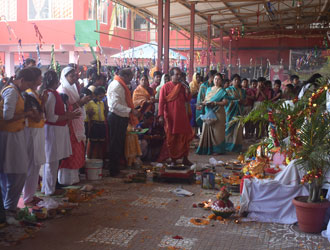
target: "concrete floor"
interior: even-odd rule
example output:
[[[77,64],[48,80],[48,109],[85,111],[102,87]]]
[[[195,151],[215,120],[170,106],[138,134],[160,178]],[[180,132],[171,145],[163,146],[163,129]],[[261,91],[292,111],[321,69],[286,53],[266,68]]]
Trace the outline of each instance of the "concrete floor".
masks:
[[[225,249],[242,250],[249,249],[253,250],[262,249],[330,249],[330,245],[328,241],[320,236],[301,233],[296,225],[286,225],[271,223],[243,222],[240,218],[237,224],[233,218],[226,221],[211,221],[209,225],[199,226],[190,223],[190,219],[207,217],[211,212],[192,206],[202,201],[215,198],[216,191],[203,189],[198,185],[150,182],[144,183],[123,183],[123,179],[106,177],[99,181],[89,182],[98,189],[105,189],[103,195],[88,202],[82,203],[68,215],[50,220],[46,220],[43,227],[36,233],[34,238],[24,240],[21,244],[7,248],[13,250],[23,249],[28,250],[76,250],[143,249],[191,249],[212,250]],[[168,191],[180,185],[185,189],[194,193],[192,197],[178,197]],[[190,157],[191,162],[206,163],[210,157],[206,156],[198,156],[192,153]],[[236,159],[237,153],[214,157],[218,160]],[[232,196],[231,200],[237,204],[240,196]]]

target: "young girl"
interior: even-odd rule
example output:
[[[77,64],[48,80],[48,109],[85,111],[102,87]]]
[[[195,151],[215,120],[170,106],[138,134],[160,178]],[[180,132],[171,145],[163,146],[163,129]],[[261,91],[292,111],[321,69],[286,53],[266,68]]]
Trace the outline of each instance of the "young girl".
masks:
[[[48,196],[55,193],[55,189],[59,164],[59,160],[69,157],[72,153],[68,124],[67,126],[68,121],[75,119],[80,116],[80,111],[75,111],[71,112],[65,110],[65,106],[60,95],[56,90],[59,84],[59,80],[56,71],[49,70],[44,74],[42,89],[46,89],[48,96],[45,106],[45,113],[46,117],[45,128],[45,142],[46,164],[43,165],[43,176],[42,191]]]
[[[41,69],[34,67],[29,68],[35,73],[37,79],[27,91],[26,89],[25,95],[33,100],[36,105],[37,106],[33,109],[37,111],[38,119],[28,119],[27,136],[27,141],[28,145],[27,147],[29,159],[28,168],[28,172],[23,191],[23,199],[25,204],[31,203],[32,205],[41,200],[33,195],[37,191],[39,176],[39,172],[41,165],[45,164],[46,160],[45,155],[45,149],[44,110],[44,105],[48,95],[45,91],[42,96],[37,93],[37,89],[42,83]]]
[[[94,100],[89,101],[85,106],[87,116],[88,128],[88,134],[87,157],[90,159],[103,159],[104,157],[106,147],[105,144],[106,133],[105,116],[105,109],[104,102],[102,101],[106,93],[104,87],[97,87],[94,92]]]
[[[24,101],[21,92],[31,87],[31,86],[36,80],[35,74],[28,68],[20,70],[14,80],[10,80],[8,85],[1,91],[0,114],[0,174],[1,180],[0,180],[3,199],[3,204],[6,211],[7,218],[7,222],[10,223],[10,219],[15,218],[17,205],[25,182],[28,169],[28,162],[29,162],[27,150],[25,124],[25,118],[35,118],[35,113],[31,110],[26,112],[24,109]]]

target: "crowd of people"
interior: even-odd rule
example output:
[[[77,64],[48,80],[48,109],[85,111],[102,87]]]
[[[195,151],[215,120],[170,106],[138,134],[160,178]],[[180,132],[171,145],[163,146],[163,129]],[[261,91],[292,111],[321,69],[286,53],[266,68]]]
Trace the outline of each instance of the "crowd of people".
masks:
[[[190,84],[186,81],[186,74],[176,67],[172,68],[168,74],[163,74],[159,71],[152,72],[152,84],[149,83],[149,75],[137,69],[122,68],[108,81],[107,76],[102,73],[100,62],[94,62],[87,72],[86,79],[81,79],[79,68],[74,64],[69,64],[59,73],[49,69],[44,73],[31,62],[9,79],[1,87],[0,116],[0,197],[0,211],[5,213],[7,218],[14,218],[21,193],[25,205],[33,205],[40,201],[35,195],[39,185],[41,172],[41,192],[48,196],[57,194],[56,186],[61,185],[71,185],[79,182],[86,158],[104,160],[104,167],[109,169],[110,176],[118,176],[123,166],[131,166],[145,161],[149,162],[170,160],[169,165],[175,165],[181,158],[184,165],[192,165],[188,158],[191,141],[195,138],[200,138],[196,154],[223,154],[229,151],[239,152],[242,150],[243,128],[230,122],[235,116],[248,114],[254,107],[267,100],[274,102],[282,98],[290,100],[297,96],[301,88],[298,76],[292,76],[289,83],[283,88],[279,80],[275,81],[273,87],[271,82],[262,77],[256,80],[241,79],[239,75],[233,75],[231,80],[224,79],[223,75],[211,69],[205,80],[199,73],[195,73]],[[244,129],[244,137],[258,136],[258,126],[248,123]],[[5,217],[0,212],[0,223]]]
[[[227,152],[242,152],[242,146],[243,138],[253,138],[257,139],[265,136],[268,128],[257,124],[248,123],[243,127],[238,123],[232,122],[235,117],[247,115],[254,108],[259,106],[264,102],[276,102],[284,98],[286,105],[292,105],[295,98],[300,97],[309,85],[301,83],[297,75],[292,75],[287,83],[283,87],[280,80],[275,80],[274,83],[261,76],[257,79],[248,80],[247,78],[242,79],[238,74],[232,75],[231,80],[223,79],[223,75],[212,70],[208,74],[208,79],[203,82],[199,73],[195,73],[190,86],[192,96],[191,103],[191,110],[196,109],[190,124],[194,127],[196,132],[201,131],[199,144],[196,153],[201,154],[223,154]],[[315,83],[316,79],[322,76],[318,74],[314,74],[306,83]]]

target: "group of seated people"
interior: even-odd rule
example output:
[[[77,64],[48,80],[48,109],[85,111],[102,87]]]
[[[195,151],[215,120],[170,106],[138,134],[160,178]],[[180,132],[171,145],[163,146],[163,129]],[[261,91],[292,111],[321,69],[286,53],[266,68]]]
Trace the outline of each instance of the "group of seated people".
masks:
[[[159,71],[153,71],[151,85],[148,75],[138,70],[122,69],[109,82],[100,70],[98,62],[89,69],[87,79],[80,79],[80,69],[72,63],[64,67],[60,74],[52,70],[42,71],[33,65],[28,65],[8,80],[1,90],[0,113],[0,196],[0,215],[4,210],[7,218],[15,217],[17,207],[21,194],[25,205],[33,205],[40,201],[35,195],[40,183],[39,173],[42,168],[42,193],[47,196],[56,195],[56,185],[70,185],[80,182],[79,175],[85,164],[85,159],[108,159],[110,174],[114,176],[120,173],[119,165],[131,166],[142,161],[163,161],[173,156],[173,149],[168,147],[163,118],[163,105],[158,100],[169,98],[162,89],[172,82],[181,83],[184,87],[185,109],[189,115],[191,126],[196,128],[197,133],[202,128],[199,145],[197,149],[197,154],[222,154],[228,151],[242,151],[243,128],[229,123],[235,116],[246,114],[252,107],[265,100],[275,101],[281,98],[294,98],[298,86],[293,78],[293,87],[287,84],[282,95],[281,82],[275,81],[273,90],[270,82],[263,78],[251,81],[251,87],[247,79],[241,80],[240,75],[234,75],[230,81],[225,81],[220,73],[212,70],[208,73],[208,78],[203,84],[200,74],[196,73],[191,84],[187,83],[185,74],[177,68],[170,74],[163,74]],[[213,122],[208,122],[205,118],[210,111],[214,116]],[[189,163],[187,156],[188,152],[183,152],[184,162]],[[246,135],[256,132],[252,130],[246,130]],[[5,218],[0,216],[0,222]],[[177,139],[174,134],[173,141]],[[182,145],[185,149],[188,145]]]

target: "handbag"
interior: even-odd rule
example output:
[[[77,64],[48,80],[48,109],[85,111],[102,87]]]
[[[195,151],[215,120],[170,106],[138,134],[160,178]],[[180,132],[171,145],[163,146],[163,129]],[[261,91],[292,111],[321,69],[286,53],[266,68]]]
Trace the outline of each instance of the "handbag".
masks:
[[[208,110],[205,114],[200,116],[204,123],[208,124],[209,125],[210,125],[217,121],[217,118],[213,110],[214,109],[208,109]]]

